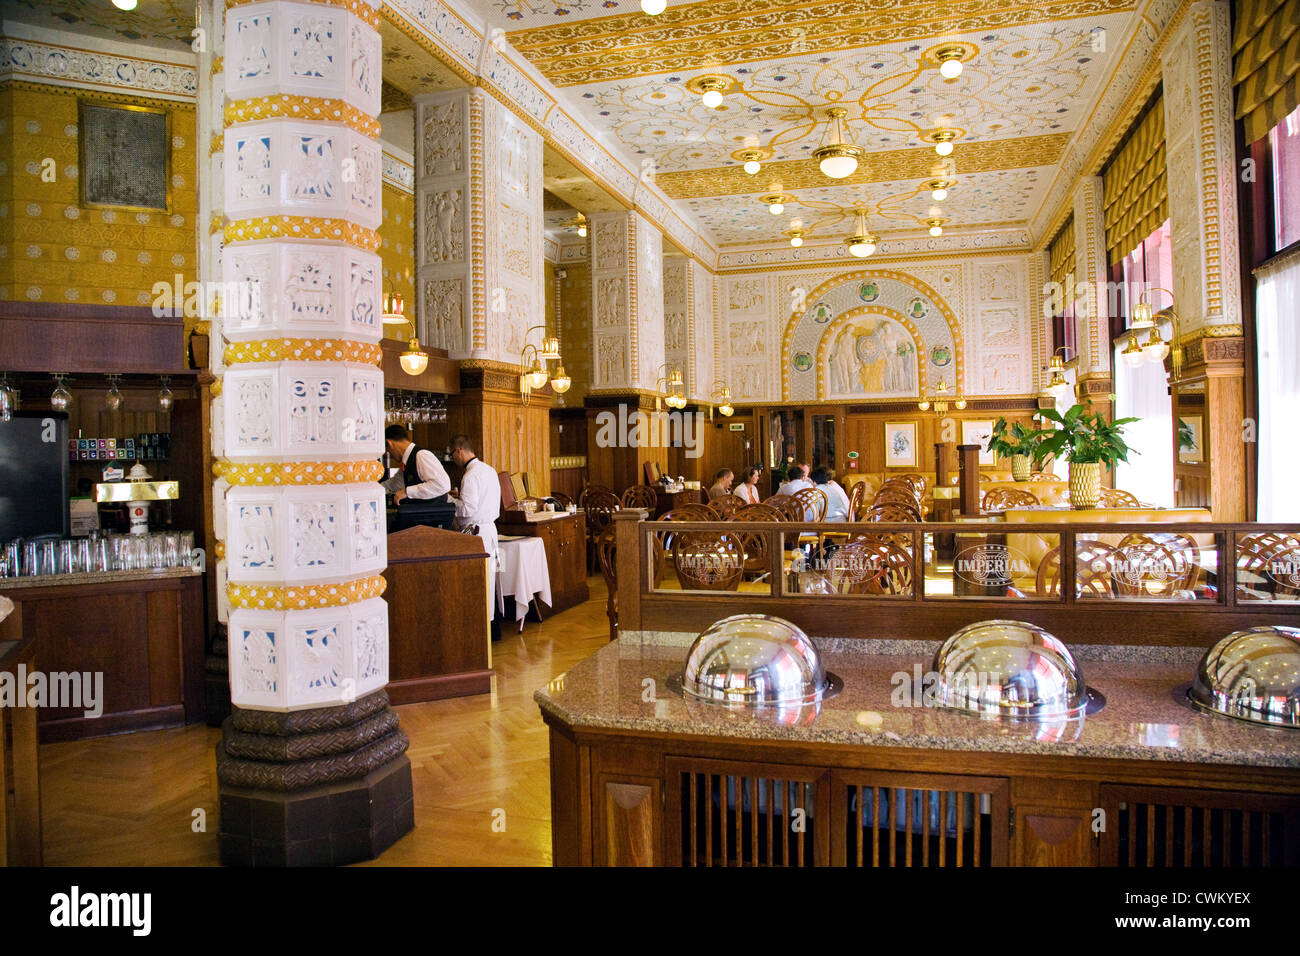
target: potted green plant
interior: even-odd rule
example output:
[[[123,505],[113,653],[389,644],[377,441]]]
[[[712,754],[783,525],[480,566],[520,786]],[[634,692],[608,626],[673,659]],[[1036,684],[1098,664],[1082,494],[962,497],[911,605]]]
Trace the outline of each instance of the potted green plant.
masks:
[[[1100,497],[1102,467],[1113,468],[1118,461],[1127,461],[1131,450],[1121,437],[1124,426],[1139,419],[1130,417],[1108,421],[1098,412],[1090,411],[1091,405],[1075,404],[1063,415],[1054,409],[1043,409],[1038,413],[1041,419],[1055,423],[1056,428],[1040,430],[1041,439],[1038,449],[1043,456],[1064,457],[1070,464],[1069,481],[1071,505],[1076,509],[1095,508]]]
[[[1039,431],[1018,422],[1009,425],[1005,417],[1000,417],[995,424],[985,449],[1003,458],[1010,458],[1013,477],[1015,481],[1027,481],[1031,473],[1031,466],[1036,467],[1040,466],[1043,459],[1038,450],[1042,440]]]

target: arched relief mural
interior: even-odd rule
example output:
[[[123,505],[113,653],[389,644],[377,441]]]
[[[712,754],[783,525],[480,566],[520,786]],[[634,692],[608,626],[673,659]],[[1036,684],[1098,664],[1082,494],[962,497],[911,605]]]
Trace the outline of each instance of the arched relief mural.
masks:
[[[925,355],[925,345],[918,330],[904,315],[889,308],[866,306],[841,315],[828,324],[819,342],[816,355],[817,393],[820,398],[839,399],[911,398],[921,394],[927,387],[927,363],[919,359]]]
[[[782,401],[815,401],[833,398],[913,397],[943,379],[954,392],[964,379],[964,361],[960,323],[946,301],[926,284],[909,275],[886,270],[872,270],[837,276],[819,285],[804,299],[808,308],[788,321],[782,339]],[[846,323],[870,314],[873,318],[855,324],[860,331],[845,334]],[[860,388],[837,390],[846,375]],[[836,338],[852,334],[851,353],[849,340]],[[836,372],[832,374],[828,364],[834,360]]]

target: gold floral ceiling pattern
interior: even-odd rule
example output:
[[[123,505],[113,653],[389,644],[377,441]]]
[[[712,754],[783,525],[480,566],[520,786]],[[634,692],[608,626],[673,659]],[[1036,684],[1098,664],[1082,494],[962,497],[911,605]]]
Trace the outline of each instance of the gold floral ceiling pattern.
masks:
[[[109,0],[5,0],[0,4],[4,18],[56,30],[68,30],[102,39],[143,44],[176,50],[188,50],[193,40],[192,31],[195,26],[195,5],[192,0],[140,0],[133,11],[121,11]]]
[[[960,229],[1024,223],[1036,212],[1072,135],[1086,120],[1090,103],[1114,69],[1135,8],[1135,0],[871,0],[729,0],[672,4],[655,18],[641,13],[638,0],[579,0],[573,4],[532,0],[470,0],[492,25],[505,28],[509,42],[570,96],[594,126],[611,134],[671,198],[681,202],[721,244],[779,240],[791,227],[797,201],[773,218],[757,197],[778,193],[844,210],[863,205],[870,213],[884,201],[894,214],[876,228],[923,230],[932,216]],[[855,174],[835,181],[823,175],[813,152],[827,141],[827,109],[844,108],[848,141],[865,151]],[[919,184],[936,176],[955,182],[938,210]],[[963,70],[955,79],[940,75],[940,50],[960,47]],[[712,110],[702,99],[701,77],[715,77],[725,96]],[[953,155],[941,160],[934,148],[936,130],[955,134]],[[763,168],[754,176],[741,170],[745,159],[759,159]]]

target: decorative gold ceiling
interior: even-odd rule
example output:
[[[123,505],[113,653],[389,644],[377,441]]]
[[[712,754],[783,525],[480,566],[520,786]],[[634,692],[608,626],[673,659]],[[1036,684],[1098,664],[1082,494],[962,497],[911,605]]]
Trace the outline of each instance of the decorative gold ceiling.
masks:
[[[507,33],[507,39],[558,87],[773,59],[895,45],[915,39],[1001,30],[1013,26],[1075,19],[1133,10],[1135,0],[1057,0],[1045,3],[1022,0],[964,0],[942,4],[929,0],[837,0],[813,4],[803,0],[728,0],[672,5],[656,18],[641,13],[635,0],[621,2],[540,4],[522,0],[487,0],[482,11],[494,22],[547,24]],[[580,17],[609,12],[612,7],[627,12],[591,19]]]
[[[3,0],[0,6],[4,19],[25,23],[53,30],[68,31],[102,39],[142,44],[175,50],[189,50],[195,25],[195,5],[192,0],[139,0],[135,10],[123,11],[114,6],[110,0]]]
[[[638,0],[469,0],[493,27],[502,27],[512,45],[565,93],[593,127],[612,136],[671,199],[678,201],[721,244],[781,241],[799,217],[833,229],[827,210],[890,210],[876,228],[916,233],[937,217],[949,228],[966,229],[1026,223],[1043,201],[1055,167],[1116,65],[1136,8],[1135,0],[731,0],[671,4],[659,17],[642,14]],[[855,174],[837,181],[822,174],[814,151],[827,143],[827,110],[843,107],[847,142],[863,151]],[[964,69],[955,79],[940,75],[941,51],[958,47]],[[919,185],[940,173],[955,183],[939,205]],[[776,192],[795,197],[780,216],[771,216],[757,197]],[[936,135],[954,134],[954,151],[942,160],[935,150]],[[721,106],[706,107],[701,94],[711,87],[723,93]],[[746,159],[758,159],[762,170],[751,176],[740,168]]]

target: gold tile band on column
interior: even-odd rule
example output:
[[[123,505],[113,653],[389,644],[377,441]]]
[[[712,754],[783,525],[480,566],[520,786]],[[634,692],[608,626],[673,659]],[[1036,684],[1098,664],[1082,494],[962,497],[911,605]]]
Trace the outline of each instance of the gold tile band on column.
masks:
[[[231,605],[235,607],[265,610],[289,610],[343,606],[382,596],[386,588],[386,581],[380,574],[347,582],[311,585],[271,585],[226,583],[226,592]]]
[[[324,461],[304,462],[240,463],[222,459],[213,463],[214,477],[225,478],[231,486],[302,486],[376,482],[383,478],[383,464],[376,460],[345,462]]]
[[[211,62],[210,71],[210,76],[215,76],[223,72],[224,68],[224,58],[220,56],[215,56]]]
[[[210,386],[210,392],[212,396],[219,396],[222,392],[222,377],[216,376]]]
[[[216,214],[211,217],[209,224],[209,234],[212,235],[224,232],[227,222],[225,216],[220,214]]]
[[[299,0],[305,2],[342,8],[354,14],[374,28],[378,28],[380,20],[379,11],[373,8],[363,0]],[[226,0],[226,8],[230,9],[255,2],[262,2],[262,0]]]
[[[350,128],[371,138],[378,138],[381,127],[379,122],[343,100],[286,94],[268,96],[230,101],[224,106],[224,125],[228,128],[234,125],[274,118],[292,118],[316,121],[343,122]]]
[[[224,235],[227,243],[279,238],[288,239],[328,239],[339,240],[370,252],[377,252],[380,247],[380,238],[377,231],[359,226],[351,221],[339,219],[296,216],[271,216],[230,221],[225,226]]]
[[[283,361],[320,361],[360,363],[377,366],[382,364],[382,346],[376,343],[366,343],[348,340],[316,339],[265,339],[247,342],[236,342],[228,344],[223,352],[227,365]]]
[[[219,539],[214,541],[213,548],[213,555],[216,560],[220,560],[224,558],[226,554],[224,541]]]
[[[214,134],[210,141],[209,152],[209,156],[213,156],[224,150],[224,138],[222,134]]]

